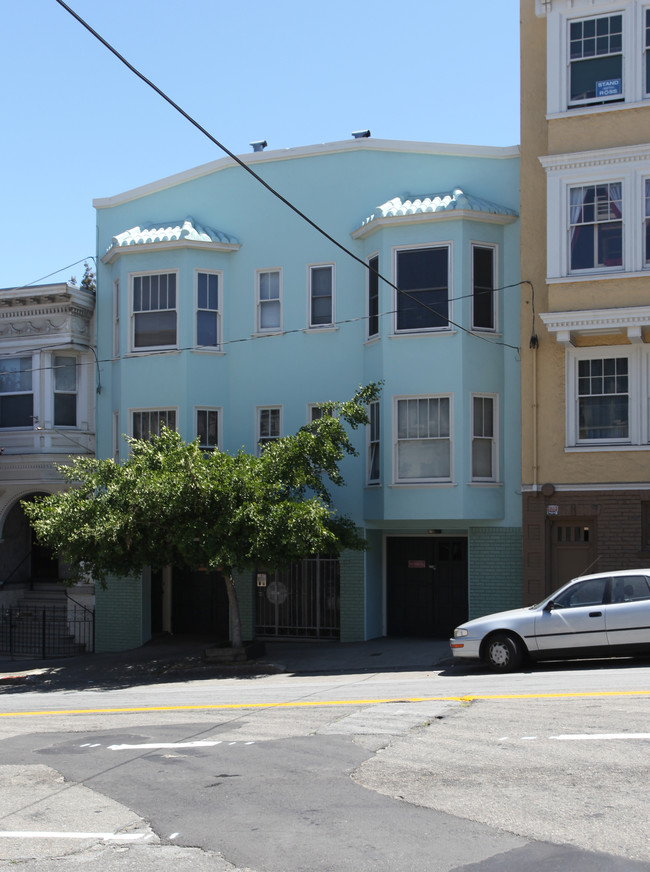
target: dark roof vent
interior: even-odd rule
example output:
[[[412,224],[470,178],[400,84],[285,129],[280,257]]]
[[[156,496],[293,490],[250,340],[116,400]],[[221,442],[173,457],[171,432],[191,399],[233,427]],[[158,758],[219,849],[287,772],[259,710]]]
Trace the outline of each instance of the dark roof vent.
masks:
[[[370,137],[371,134],[369,129],[364,130],[354,131],[352,133],[353,138],[357,139],[366,138]]]
[[[249,143],[253,149],[254,152],[259,152],[263,151],[268,144],[266,140],[261,140],[259,141],[254,141]]]

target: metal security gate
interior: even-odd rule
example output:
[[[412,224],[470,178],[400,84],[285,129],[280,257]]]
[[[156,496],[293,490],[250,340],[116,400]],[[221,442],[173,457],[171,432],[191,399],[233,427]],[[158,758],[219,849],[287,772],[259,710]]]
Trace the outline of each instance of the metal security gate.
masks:
[[[291,564],[288,568],[271,573],[260,573],[256,575],[257,586],[256,637],[311,638],[339,639],[340,633],[340,571],[338,558],[317,557]]]
[[[94,651],[94,612],[82,606],[74,605],[64,609],[54,608],[8,608],[0,610],[0,654],[15,657],[53,658],[69,657]]]

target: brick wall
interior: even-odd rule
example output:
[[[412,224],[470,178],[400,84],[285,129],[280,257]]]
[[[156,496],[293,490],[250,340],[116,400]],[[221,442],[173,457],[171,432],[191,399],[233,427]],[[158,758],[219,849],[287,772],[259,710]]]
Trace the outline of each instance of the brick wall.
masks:
[[[340,641],[344,642],[361,641],[365,640],[365,552],[353,551],[345,551],[340,556],[340,618],[341,622]]]
[[[124,579],[109,577],[106,588],[102,589],[100,585],[96,585],[95,602],[95,649],[97,653],[126,650],[139,647],[149,639],[143,637],[143,588],[141,578]]]
[[[523,596],[526,603],[537,602],[558,585],[553,577],[551,531],[553,521],[571,523],[572,518],[589,519],[594,539],[594,562],[589,572],[604,572],[617,569],[650,567],[650,556],[646,510],[650,496],[650,490],[610,491],[558,491],[548,496],[530,493],[523,495]]]
[[[490,527],[474,527],[469,530],[469,617],[474,618],[489,613],[519,607],[522,603],[522,564],[521,529],[517,527],[510,528]]]

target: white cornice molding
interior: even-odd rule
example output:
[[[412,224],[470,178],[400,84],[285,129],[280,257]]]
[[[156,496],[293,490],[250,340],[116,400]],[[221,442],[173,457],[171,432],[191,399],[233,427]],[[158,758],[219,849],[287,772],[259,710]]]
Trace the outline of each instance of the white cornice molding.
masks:
[[[629,163],[650,162],[650,145],[645,144],[641,145],[627,146],[590,151],[540,156],[539,161],[547,173],[617,165]]]
[[[240,249],[242,244],[236,243],[206,242],[199,241],[175,240],[176,241],[152,242],[123,246],[112,245],[101,259],[103,263],[110,264],[121,256],[177,249],[192,249],[204,251],[213,251],[229,253]]]
[[[477,157],[493,159],[505,159],[520,158],[520,149],[518,145],[504,147],[420,142],[363,138],[301,147],[252,153],[237,156],[247,165],[253,165],[299,158],[306,158],[345,152],[362,151],[384,151],[460,157]],[[93,199],[93,206],[97,209],[110,208],[216,172],[238,166],[237,162],[228,156],[184,171],[113,196]]]
[[[549,332],[555,334],[557,342],[564,345],[573,345],[573,334],[582,335],[600,335],[625,332],[630,343],[643,342],[642,329],[650,326],[650,306],[638,307],[540,313],[540,317]]]
[[[363,239],[383,228],[388,226],[392,227],[441,221],[460,220],[469,220],[477,222],[503,225],[512,224],[518,220],[518,216],[483,212],[476,210],[442,210],[438,212],[417,213],[410,215],[392,215],[374,219],[358,228],[351,233],[352,239]]]

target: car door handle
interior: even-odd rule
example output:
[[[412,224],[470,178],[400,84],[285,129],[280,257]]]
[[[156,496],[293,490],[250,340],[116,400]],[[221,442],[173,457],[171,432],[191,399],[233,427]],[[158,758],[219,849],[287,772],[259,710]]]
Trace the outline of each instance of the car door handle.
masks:
[[[602,612],[598,611],[599,612],[591,612],[589,613],[589,617],[600,617],[602,616]]]

